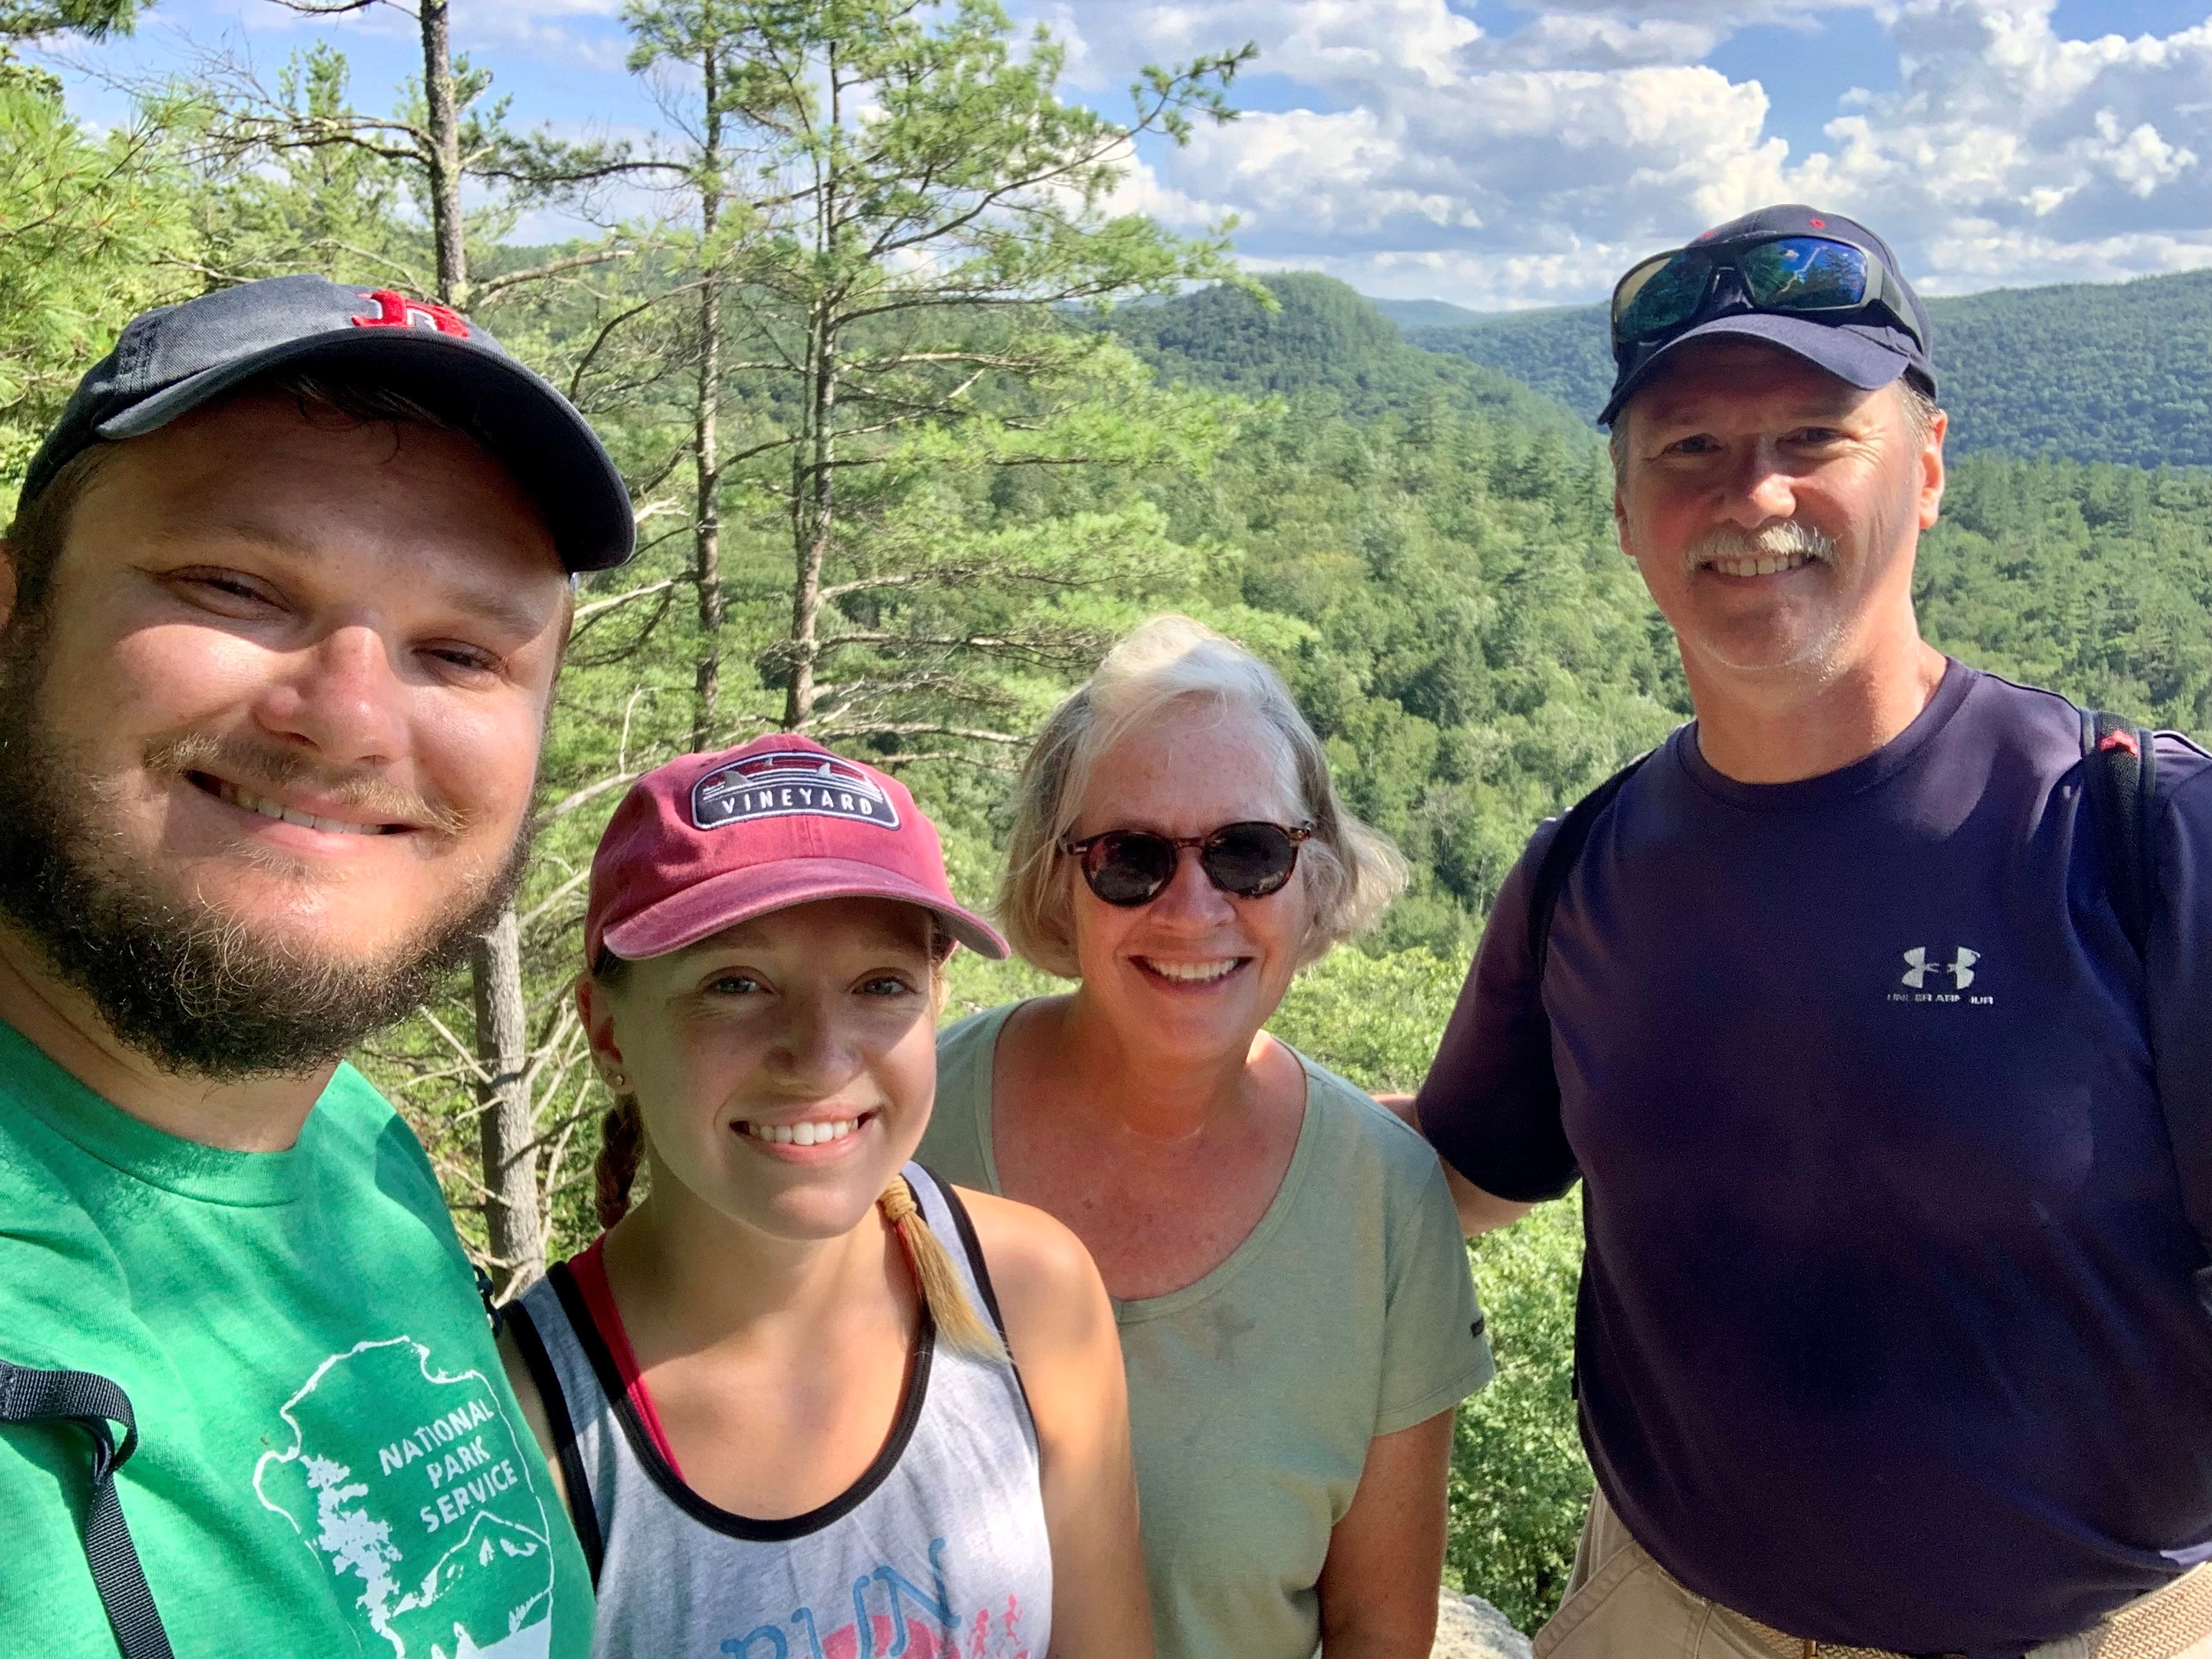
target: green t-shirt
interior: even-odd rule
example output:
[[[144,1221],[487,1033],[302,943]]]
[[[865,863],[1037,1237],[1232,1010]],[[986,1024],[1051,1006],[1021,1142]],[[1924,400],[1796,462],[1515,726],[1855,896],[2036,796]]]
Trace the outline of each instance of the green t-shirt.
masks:
[[[1350,1505],[1371,1438],[1423,1422],[1483,1387],[1493,1372],[1457,1218],[1436,1155],[1420,1138],[1351,1084],[1300,1056],[1309,1082],[1304,1121],[1279,1190],[1248,1238],[1209,1274],[1170,1295],[1115,1304],[1127,1376],[1145,1547],[1161,1659],[1311,1659],[1319,1638],[1317,1583],[1333,1527]],[[1009,1006],[973,1017],[939,1034],[936,1107],[919,1157],[945,1179],[996,1194],[1000,1189],[991,1132],[992,1059]]]
[[[90,1092],[13,1029],[0,1024],[0,1357],[30,1367],[93,1370],[121,1385],[133,1404],[141,1442],[117,1480],[123,1510],[179,1659],[236,1654],[422,1659],[583,1659],[591,1650],[592,1600],[586,1565],[502,1372],[473,1282],[424,1152],[404,1123],[356,1072],[341,1066],[289,1152],[253,1154],[216,1150],[161,1133]],[[0,1649],[47,1659],[116,1654],[77,1530],[88,1486],[89,1441],[76,1427],[0,1426]]]

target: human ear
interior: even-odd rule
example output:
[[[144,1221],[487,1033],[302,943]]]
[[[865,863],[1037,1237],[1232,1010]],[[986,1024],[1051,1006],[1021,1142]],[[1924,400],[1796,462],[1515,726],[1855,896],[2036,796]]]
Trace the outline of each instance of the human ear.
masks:
[[[587,971],[578,975],[574,988],[578,1016],[586,1033],[596,1068],[611,1089],[622,1093],[629,1088],[628,1069],[617,1039],[614,1026],[613,998],[608,988]]]
[[[1929,417],[1920,454],[1921,477],[1918,495],[1918,523],[1923,532],[1932,527],[1938,520],[1947,479],[1943,445],[1948,430],[1948,413],[1938,409]]]

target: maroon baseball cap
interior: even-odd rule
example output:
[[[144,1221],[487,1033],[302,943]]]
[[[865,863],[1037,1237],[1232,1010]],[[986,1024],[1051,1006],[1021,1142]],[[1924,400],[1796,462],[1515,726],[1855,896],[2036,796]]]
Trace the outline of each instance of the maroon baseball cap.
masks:
[[[799,736],[776,732],[721,753],[689,756],[648,772],[633,785],[608,824],[592,862],[586,926],[586,961],[596,961],[602,948],[630,960],[672,952],[762,914],[831,897],[877,897],[913,903],[933,913],[955,939],[989,958],[1005,958],[1009,947],[994,928],[958,903],[949,889],[938,831],[898,780]]]

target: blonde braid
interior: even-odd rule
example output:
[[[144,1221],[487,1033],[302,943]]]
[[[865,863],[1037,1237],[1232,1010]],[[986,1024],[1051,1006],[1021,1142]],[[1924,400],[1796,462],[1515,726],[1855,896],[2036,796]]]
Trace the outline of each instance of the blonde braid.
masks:
[[[992,1328],[979,1316],[944,1244],[927,1222],[906,1180],[895,1177],[877,1200],[878,1208],[899,1238],[923,1300],[945,1343],[951,1350],[979,1358],[1004,1359],[1006,1356],[1003,1345]]]

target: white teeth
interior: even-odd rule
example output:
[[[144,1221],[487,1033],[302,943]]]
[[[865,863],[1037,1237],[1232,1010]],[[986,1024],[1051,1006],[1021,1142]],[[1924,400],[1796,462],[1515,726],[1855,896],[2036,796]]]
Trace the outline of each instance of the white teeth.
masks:
[[[1809,556],[1802,553],[1748,556],[1741,557],[1719,557],[1710,561],[1710,568],[1720,574],[1739,577],[1747,577],[1771,574],[1795,569],[1810,562]]]
[[[288,822],[329,832],[357,835],[374,835],[385,832],[383,827],[318,817],[251,793],[225,781],[219,786],[220,799],[274,820]]]
[[[1188,963],[1164,962],[1149,958],[1143,958],[1145,965],[1160,976],[1183,982],[1207,982],[1223,978],[1238,966],[1238,959],[1233,957],[1208,962]]]
[[[742,1132],[756,1139],[777,1145],[817,1146],[837,1141],[854,1133],[862,1120],[850,1119],[802,1122],[787,1125],[758,1125],[748,1122],[738,1125]]]

